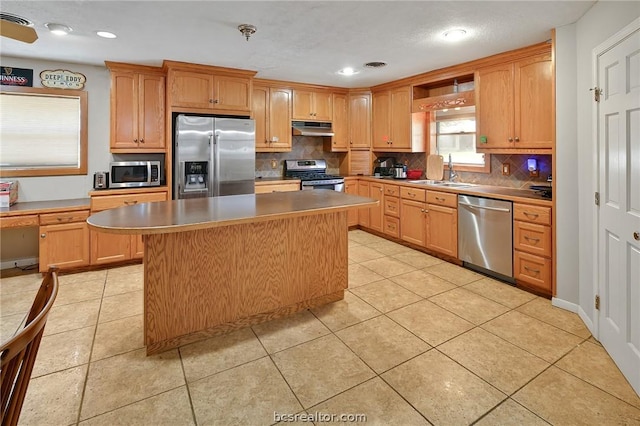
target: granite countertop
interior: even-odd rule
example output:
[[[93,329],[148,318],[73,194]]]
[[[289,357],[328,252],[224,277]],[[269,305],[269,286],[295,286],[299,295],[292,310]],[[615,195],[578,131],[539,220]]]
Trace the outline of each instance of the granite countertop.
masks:
[[[201,198],[145,203],[106,210],[91,215],[87,220],[90,227],[103,232],[126,234],[156,234],[178,232],[255,222],[326,213],[332,211],[341,211],[356,206],[370,207],[378,204],[378,200],[332,191],[293,191],[264,194],[250,194],[219,197]]]

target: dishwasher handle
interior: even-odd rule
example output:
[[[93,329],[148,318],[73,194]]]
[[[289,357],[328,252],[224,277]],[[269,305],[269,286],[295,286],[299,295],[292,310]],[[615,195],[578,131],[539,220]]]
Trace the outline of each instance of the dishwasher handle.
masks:
[[[490,210],[493,211],[508,212],[512,211],[508,208],[502,208],[494,207],[482,206],[474,204],[466,203],[459,201],[458,204],[472,207],[480,209]]]

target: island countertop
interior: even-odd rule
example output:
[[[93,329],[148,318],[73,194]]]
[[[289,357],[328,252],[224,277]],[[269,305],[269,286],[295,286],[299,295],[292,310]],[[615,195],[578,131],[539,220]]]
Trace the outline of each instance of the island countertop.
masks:
[[[102,232],[125,234],[158,234],[179,232],[279,219],[344,210],[353,207],[369,207],[378,204],[377,200],[328,190],[314,190],[308,191],[277,192],[266,194],[251,194],[204,198],[199,198],[147,203],[110,209],[92,215],[86,220],[90,227]]]

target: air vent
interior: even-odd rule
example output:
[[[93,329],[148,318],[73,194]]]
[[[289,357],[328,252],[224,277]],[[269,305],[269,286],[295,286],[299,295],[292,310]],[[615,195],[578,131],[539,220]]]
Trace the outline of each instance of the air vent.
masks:
[[[33,22],[19,16],[7,13],[2,12],[1,14],[0,12],[0,19],[21,25],[31,27],[34,25]]]
[[[373,61],[375,62],[369,62],[364,64],[365,67],[374,68],[379,68],[383,67],[387,65],[387,63],[383,62]]]

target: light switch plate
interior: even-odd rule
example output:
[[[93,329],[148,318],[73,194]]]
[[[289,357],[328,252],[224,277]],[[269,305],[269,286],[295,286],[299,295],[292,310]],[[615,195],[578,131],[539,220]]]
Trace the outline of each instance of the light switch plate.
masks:
[[[510,174],[510,164],[508,163],[502,163],[502,169],[501,167],[502,173],[502,175],[507,176],[511,175]]]

